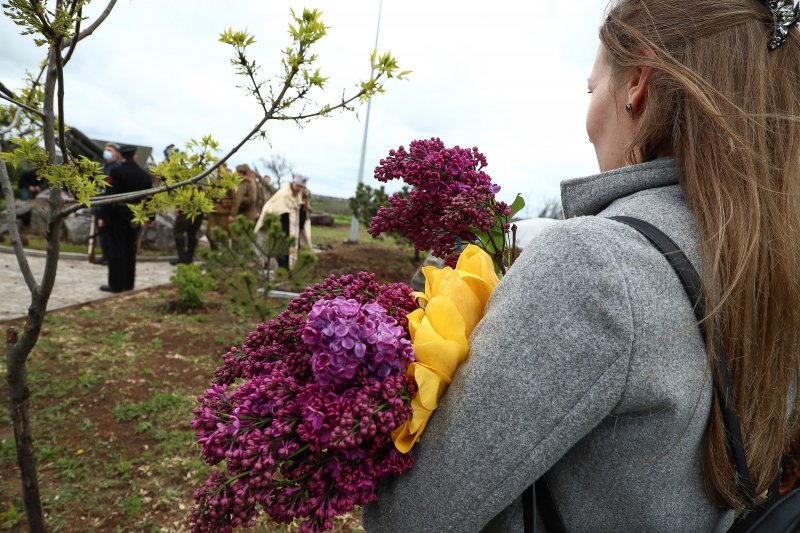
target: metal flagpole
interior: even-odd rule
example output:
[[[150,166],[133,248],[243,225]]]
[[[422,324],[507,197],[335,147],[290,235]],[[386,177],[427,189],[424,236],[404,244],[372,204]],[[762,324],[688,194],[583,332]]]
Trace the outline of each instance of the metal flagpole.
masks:
[[[367,106],[361,150],[357,184],[363,183],[363,179],[368,131],[370,117],[371,103],[371,97],[367,102]],[[354,211],[351,221],[349,238],[347,242],[352,243],[358,243],[359,226],[358,213]],[[377,50],[381,16],[382,10],[382,0],[379,0],[379,10],[377,24],[374,50]],[[371,78],[374,73],[374,68],[371,72]]]

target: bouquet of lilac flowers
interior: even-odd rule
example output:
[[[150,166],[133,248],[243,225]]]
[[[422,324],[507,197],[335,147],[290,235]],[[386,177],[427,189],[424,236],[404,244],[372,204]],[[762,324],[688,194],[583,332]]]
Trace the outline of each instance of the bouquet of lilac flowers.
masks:
[[[398,452],[392,441],[392,432],[406,421],[412,410],[410,403],[416,392],[415,381],[404,372],[415,354],[407,335],[407,315],[417,308],[410,288],[402,284],[379,285],[371,274],[363,273],[330,278],[311,287],[290,303],[287,310],[249,335],[241,350],[231,348],[215,373],[215,383],[200,398],[193,423],[204,460],[217,467],[195,495],[196,506],[191,517],[193,531],[230,531],[237,526],[252,527],[260,508],[279,524],[304,519],[300,531],[319,531],[332,528],[332,518],[375,500],[377,483],[391,475],[399,475],[414,464],[410,455]]]
[[[400,178],[415,187],[408,199],[394,196],[372,221],[371,234],[394,229],[413,240],[418,249],[432,249],[456,268],[424,267],[425,291],[415,293],[405,284],[379,285],[372,274],[333,276],[305,291],[274,319],[250,334],[241,349],[230,349],[215,373],[214,383],[199,399],[193,424],[204,460],[216,468],[197,492],[191,518],[193,531],[230,531],[236,526],[251,527],[262,510],[278,524],[301,520],[301,531],[320,531],[333,527],[332,518],[376,500],[376,486],[389,476],[402,474],[414,464],[409,450],[418,441],[458,367],[468,356],[470,336],[509,258],[506,232],[511,217],[523,204],[520,197],[511,207],[493,198],[499,189],[482,170],[487,161],[477,149],[446,148],[438,139],[411,142],[409,153],[401,146],[376,168],[376,177],[383,180]],[[459,241],[478,241],[481,247],[469,245],[459,254]]]
[[[396,194],[389,198],[389,206],[382,206],[373,218],[368,230],[371,235],[376,237],[385,232],[396,232],[411,241],[418,250],[430,250],[450,266],[454,267],[461,244],[475,242],[490,255],[503,273],[513,261],[511,254],[515,243],[507,241],[507,231],[511,226],[511,219],[525,204],[520,195],[510,206],[494,198],[500,189],[483,170],[487,165],[486,157],[475,147],[468,149],[457,147],[447,148],[440,139],[413,140],[407,151],[402,145],[396,150],[391,150],[386,158],[381,160],[374,173],[375,179],[382,182],[399,179],[412,186],[409,196]]]

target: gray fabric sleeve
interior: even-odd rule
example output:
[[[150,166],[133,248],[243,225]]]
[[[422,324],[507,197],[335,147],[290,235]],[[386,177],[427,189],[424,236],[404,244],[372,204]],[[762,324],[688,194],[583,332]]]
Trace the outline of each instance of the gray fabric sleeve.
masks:
[[[618,237],[594,218],[580,218],[553,225],[535,239],[496,289],[484,317],[473,334],[470,358],[463,364],[415,450],[416,463],[412,470],[381,487],[378,502],[365,507],[363,522],[369,532],[479,531],[611,412],[624,391],[634,335],[633,321],[626,281],[612,250],[619,248]]]

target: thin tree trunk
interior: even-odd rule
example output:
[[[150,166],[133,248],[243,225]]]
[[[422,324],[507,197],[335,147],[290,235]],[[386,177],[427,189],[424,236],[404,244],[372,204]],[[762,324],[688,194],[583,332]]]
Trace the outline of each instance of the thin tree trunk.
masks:
[[[27,383],[27,373],[25,368],[24,359],[20,360],[15,351],[18,340],[16,328],[8,327],[6,334],[6,350],[7,380],[9,387],[11,403],[11,415],[15,439],[17,457],[21,475],[23,500],[31,533],[39,533],[45,531],[43,511],[40,496],[29,414],[29,400],[30,394]]]
[[[31,287],[30,272],[25,269],[27,261],[19,260],[24,275],[31,291],[31,301],[24,330],[20,339],[14,327],[7,331],[6,355],[7,377],[11,402],[10,407],[21,479],[23,500],[31,533],[43,533],[45,529],[44,515],[40,496],[30,423],[29,406],[30,391],[28,387],[26,361],[38,339],[44,319],[48,300],[54,285],[60,248],[59,237],[63,219],[56,214],[63,203],[60,188],[52,188],[50,196],[50,209],[47,236],[48,243],[46,264],[41,283]],[[44,87],[43,116],[44,121],[43,139],[50,166],[56,164],[55,119],[54,103],[58,74],[55,62],[61,40],[57,39],[55,45],[51,46]],[[1,178],[4,194],[8,200],[10,185],[7,175],[3,172]],[[12,194],[9,202],[14,202]]]

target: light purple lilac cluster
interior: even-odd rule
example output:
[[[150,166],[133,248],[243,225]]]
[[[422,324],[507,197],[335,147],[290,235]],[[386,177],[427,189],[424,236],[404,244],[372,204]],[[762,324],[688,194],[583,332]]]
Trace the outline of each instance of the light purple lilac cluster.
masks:
[[[413,465],[412,456],[396,451],[390,435],[411,414],[410,401],[416,393],[415,382],[404,374],[404,366],[414,356],[406,335],[407,315],[416,307],[409,287],[401,284],[379,285],[371,274],[361,273],[356,276],[333,276],[310,288],[289,304],[288,309],[250,334],[241,349],[232,348],[215,374],[215,383],[199,398],[193,423],[203,460],[216,467],[204,485],[195,492],[196,505],[191,514],[192,531],[231,531],[236,527],[252,527],[261,510],[281,524],[302,518],[301,531],[321,531],[333,527],[332,518],[375,500],[377,483],[389,476],[401,474]],[[314,357],[327,349],[328,364],[315,366]],[[363,356],[355,366],[352,362],[361,351],[357,344],[364,344]]]
[[[319,300],[312,308],[301,338],[312,351],[312,370],[318,382],[324,386],[342,386],[351,382],[359,368],[365,368],[368,374],[382,378],[402,371],[413,359],[413,348],[404,331],[382,306],[373,302],[361,305],[358,301],[340,296],[332,300]]]
[[[454,267],[458,254],[458,241],[471,242],[475,240],[475,231],[489,232],[496,217],[509,217],[510,209],[506,203],[496,201],[495,196],[500,189],[482,169],[487,166],[486,157],[475,147],[468,149],[457,147],[447,148],[439,138],[427,140],[413,140],[407,150],[402,146],[390,152],[375,169],[374,177],[383,182],[399,178],[413,187],[407,198],[397,193],[390,197],[388,206],[382,206],[372,220],[368,232],[374,236],[393,231],[412,241],[418,250],[430,250]]]

